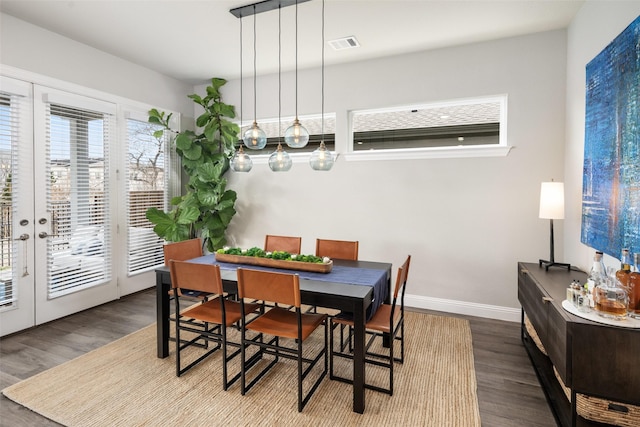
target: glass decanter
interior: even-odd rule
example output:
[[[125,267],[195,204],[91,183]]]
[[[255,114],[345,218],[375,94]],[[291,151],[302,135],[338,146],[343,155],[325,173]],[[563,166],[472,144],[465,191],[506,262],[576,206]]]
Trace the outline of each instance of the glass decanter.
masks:
[[[604,282],[596,286],[595,291],[595,311],[602,317],[620,320],[626,318],[627,314],[628,300],[627,291],[622,286],[616,276],[616,270],[612,267],[607,268],[607,277]]]

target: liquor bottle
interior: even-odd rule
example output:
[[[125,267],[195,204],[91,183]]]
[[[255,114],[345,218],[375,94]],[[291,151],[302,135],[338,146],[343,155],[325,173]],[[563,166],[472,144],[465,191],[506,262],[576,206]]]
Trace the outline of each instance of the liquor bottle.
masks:
[[[628,283],[631,266],[632,260],[631,262],[631,257],[628,249],[622,249],[621,261],[621,265],[620,269],[616,271],[615,275],[618,280],[622,286],[624,288],[628,290]]]
[[[629,297],[628,312],[629,316],[635,318],[640,319],[640,253],[635,253],[633,263],[634,264],[631,268],[631,272],[629,275]]]
[[[589,299],[590,294],[588,290],[588,285],[585,283],[583,287],[581,288],[580,293],[578,297],[578,311],[586,313],[591,311],[590,302],[589,303],[590,297]]]
[[[603,257],[603,252],[597,250],[593,259],[593,263],[587,279],[588,289],[592,292],[596,285],[601,283],[606,280],[606,270],[602,259]]]
[[[596,286],[606,281],[606,268],[604,264],[602,251],[596,251],[594,257],[592,266],[588,276],[587,281],[588,289],[590,293],[590,298],[591,308],[594,308],[596,292],[595,290]]]
[[[621,286],[620,282],[616,277],[616,272],[613,267],[609,267],[606,282],[596,286],[595,305],[595,309],[598,314],[603,317],[619,320],[627,317],[628,305],[628,297],[627,290]]]

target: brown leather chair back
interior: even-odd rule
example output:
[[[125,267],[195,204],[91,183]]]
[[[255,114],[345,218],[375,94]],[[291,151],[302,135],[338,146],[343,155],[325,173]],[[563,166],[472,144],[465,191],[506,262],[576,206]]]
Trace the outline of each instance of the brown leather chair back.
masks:
[[[281,251],[287,252],[291,254],[301,254],[301,237],[286,236],[266,235],[265,240],[264,250],[268,252]]]
[[[267,301],[298,307],[301,305],[298,275],[248,269],[238,267],[237,271],[238,291],[238,295],[241,299],[244,298]]]
[[[183,261],[199,257],[203,255],[202,244],[199,238],[165,244],[163,247],[165,265],[168,265],[169,260],[174,260]]]
[[[316,256],[323,257],[328,257],[332,259],[358,260],[358,251],[359,241],[353,241],[331,240],[325,239],[316,239]]]

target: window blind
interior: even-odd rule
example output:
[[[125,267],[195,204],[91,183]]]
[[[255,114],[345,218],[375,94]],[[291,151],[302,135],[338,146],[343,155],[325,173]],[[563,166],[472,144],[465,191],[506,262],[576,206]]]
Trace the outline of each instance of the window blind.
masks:
[[[47,142],[47,203],[51,216],[51,236],[48,240],[47,255],[48,267],[48,298],[54,298],[104,283],[111,279],[111,232],[109,175],[109,147],[116,119],[113,114],[65,105],[46,102]]]
[[[19,160],[19,142],[21,138],[24,116],[28,114],[29,100],[24,96],[6,92],[0,92],[0,309],[6,309],[14,305],[18,300],[18,288],[15,284],[14,278],[18,264],[18,257],[25,242],[13,240],[13,220],[16,216],[16,204],[12,203],[14,196],[20,188],[19,175],[15,173]]]
[[[126,199],[127,209],[127,273],[130,275],[143,272],[164,264],[163,252],[162,248],[163,242],[153,231],[153,224],[146,219],[146,211],[152,207],[162,210],[168,210],[170,194],[169,188],[171,165],[171,152],[170,139],[166,132],[159,138],[154,137],[154,132],[161,129],[160,125],[153,124],[130,116],[127,120],[127,159],[126,163],[127,189]]]

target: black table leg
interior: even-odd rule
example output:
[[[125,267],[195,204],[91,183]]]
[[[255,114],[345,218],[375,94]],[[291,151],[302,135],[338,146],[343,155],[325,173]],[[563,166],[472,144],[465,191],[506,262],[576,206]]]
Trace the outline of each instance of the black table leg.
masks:
[[[169,294],[169,285],[163,278],[163,274],[159,273],[156,273],[156,307],[157,319],[156,323],[157,327],[157,358],[166,358],[169,354]]]
[[[354,331],[353,386],[353,411],[357,413],[364,413],[365,405],[365,334],[366,312],[364,305],[357,302],[354,306],[353,316],[354,324]]]

